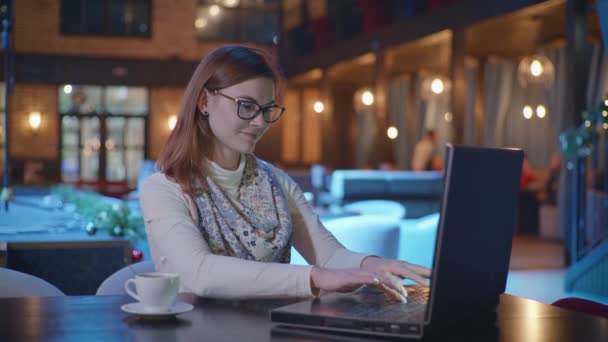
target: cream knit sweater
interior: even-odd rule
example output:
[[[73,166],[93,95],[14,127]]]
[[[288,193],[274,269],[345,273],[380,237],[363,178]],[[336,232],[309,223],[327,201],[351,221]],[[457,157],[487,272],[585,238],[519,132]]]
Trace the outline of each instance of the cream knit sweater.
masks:
[[[196,207],[191,197],[182,191],[178,184],[169,179],[163,173],[155,173],[145,180],[141,188],[140,200],[150,249],[157,271],[162,272],[171,272],[179,274],[182,292],[191,292],[200,296],[226,298],[312,297],[310,282],[311,266],[306,266],[250,261],[237,258],[212,254],[198,227],[198,215]],[[294,246],[310,264],[331,268],[359,268],[362,261],[367,255],[353,252],[346,249],[327,231],[304,197],[298,185],[284,172],[273,167],[272,170],[286,197],[292,217]],[[243,172],[245,158],[241,158],[241,162],[235,171],[225,170],[213,162],[209,163],[209,174],[231,200],[237,201],[238,189]]]

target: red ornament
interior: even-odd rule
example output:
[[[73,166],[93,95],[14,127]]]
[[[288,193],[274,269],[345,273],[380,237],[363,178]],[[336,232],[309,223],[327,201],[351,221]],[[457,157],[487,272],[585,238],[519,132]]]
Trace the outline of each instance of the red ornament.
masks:
[[[138,249],[133,249],[131,254],[132,262],[134,263],[142,261],[144,255],[143,251],[142,251]]]

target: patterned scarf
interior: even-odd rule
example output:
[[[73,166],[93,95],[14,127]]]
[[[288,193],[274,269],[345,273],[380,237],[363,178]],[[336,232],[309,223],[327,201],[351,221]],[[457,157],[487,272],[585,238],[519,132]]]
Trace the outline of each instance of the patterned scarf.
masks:
[[[246,154],[243,174],[239,187],[239,196],[238,201],[231,201],[221,188],[216,184],[210,176],[207,177],[207,190],[201,195],[194,199],[199,217],[199,229],[214,254],[237,257],[243,259],[267,262],[290,263],[292,224],[285,196],[279,187],[270,167],[266,162],[259,160],[252,155]]]

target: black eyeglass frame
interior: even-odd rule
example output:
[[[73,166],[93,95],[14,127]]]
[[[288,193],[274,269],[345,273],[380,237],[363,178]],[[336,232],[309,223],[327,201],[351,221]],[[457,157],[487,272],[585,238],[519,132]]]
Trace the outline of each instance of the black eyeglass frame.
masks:
[[[281,111],[279,115],[275,119],[270,121],[266,119],[265,115],[262,115],[263,120],[267,123],[271,123],[275,122],[280,119],[285,111],[285,108],[276,104],[266,106],[262,106],[255,102],[232,97],[223,93],[218,90],[212,90],[211,93],[213,95],[219,95],[223,97],[233,101],[233,102],[237,103],[237,115],[240,119],[249,121],[254,119],[261,113],[265,110],[271,108],[279,108]],[[252,104],[258,107],[254,115],[250,117],[243,117],[241,114],[241,105],[242,103]]]

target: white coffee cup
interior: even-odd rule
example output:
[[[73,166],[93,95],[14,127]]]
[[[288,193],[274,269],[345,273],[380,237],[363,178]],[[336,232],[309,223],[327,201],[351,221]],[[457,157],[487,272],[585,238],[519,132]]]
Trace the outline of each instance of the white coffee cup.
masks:
[[[144,310],[150,312],[167,312],[174,303],[179,289],[179,275],[171,273],[152,272],[135,275],[136,277],[127,280],[124,285],[125,291],[132,297],[142,303]],[[135,289],[131,289],[131,284],[135,284]]]

